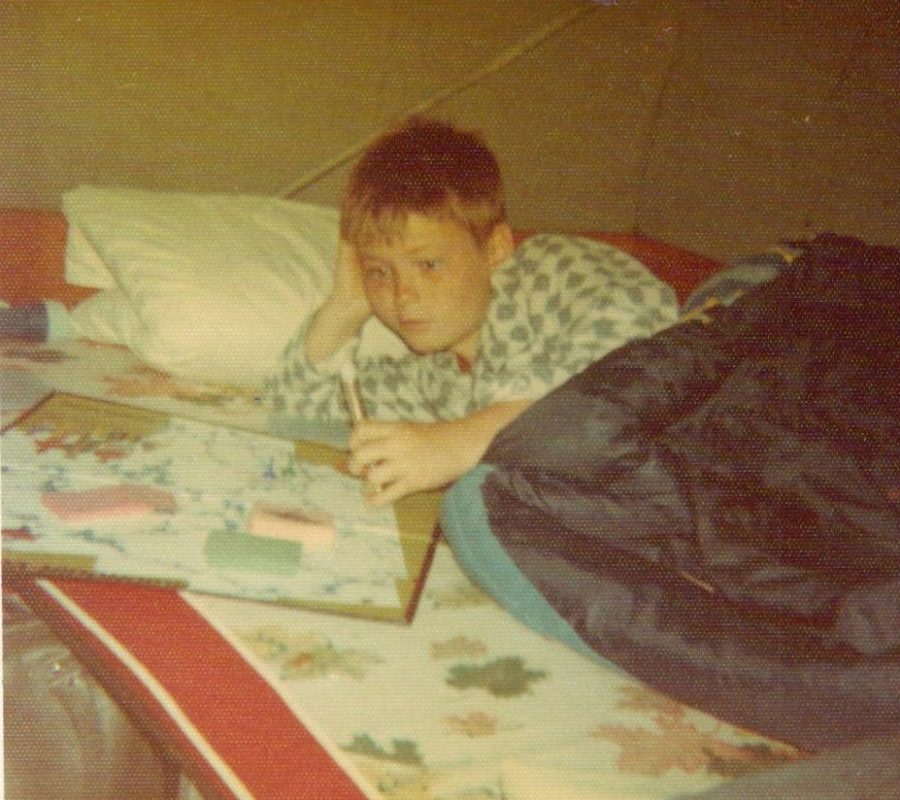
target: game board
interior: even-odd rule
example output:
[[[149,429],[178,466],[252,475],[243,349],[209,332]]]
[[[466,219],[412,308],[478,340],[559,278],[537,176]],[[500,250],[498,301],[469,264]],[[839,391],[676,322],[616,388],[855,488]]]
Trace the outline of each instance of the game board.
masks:
[[[7,565],[55,574],[61,572],[150,581],[205,593],[333,610],[388,619],[409,619],[414,605],[417,586],[430,558],[439,503],[437,495],[417,496],[392,508],[374,508],[366,503],[359,480],[340,470],[342,453],[324,445],[304,445],[267,435],[61,392],[43,401],[3,432],[3,555]]]

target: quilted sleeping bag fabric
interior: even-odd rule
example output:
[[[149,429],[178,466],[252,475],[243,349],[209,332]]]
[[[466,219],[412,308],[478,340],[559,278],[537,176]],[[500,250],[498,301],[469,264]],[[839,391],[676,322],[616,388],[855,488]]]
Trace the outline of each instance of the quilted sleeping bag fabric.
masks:
[[[592,651],[639,676],[657,689],[731,721],[814,751],[900,728],[900,324],[895,303],[900,294],[900,251],[825,234],[779,276],[701,322],[685,323],[610,353],[539,402],[498,435],[484,459],[477,482],[464,478],[447,494],[444,527],[453,546],[468,538],[497,543],[525,578]],[[456,510],[474,504],[484,506],[485,529],[456,525]],[[476,577],[491,591],[490,570]]]

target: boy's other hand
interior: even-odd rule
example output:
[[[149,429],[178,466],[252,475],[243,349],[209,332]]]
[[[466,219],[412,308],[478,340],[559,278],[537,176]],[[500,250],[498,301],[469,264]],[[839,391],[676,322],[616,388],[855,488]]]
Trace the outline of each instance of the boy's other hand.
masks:
[[[475,466],[484,454],[495,434],[530,405],[531,401],[524,400],[496,404],[480,409],[469,416],[458,420],[420,423],[410,422],[381,422],[365,420],[356,425],[349,440],[350,456],[348,467],[351,473],[364,479],[369,500],[375,506],[384,506],[412,493],[444,487]]]
[[[358,424],[350,438],[351,455],[348,464],[349,472],[365,480],[365,491],[371,504],[375,506],[387,505],[411,493],[442,487],[456,479],[478,460],[472,461],[466,442],[460,442],[458,425],[454,422],[417,423],[403,422],[375,422],[366,420]]]

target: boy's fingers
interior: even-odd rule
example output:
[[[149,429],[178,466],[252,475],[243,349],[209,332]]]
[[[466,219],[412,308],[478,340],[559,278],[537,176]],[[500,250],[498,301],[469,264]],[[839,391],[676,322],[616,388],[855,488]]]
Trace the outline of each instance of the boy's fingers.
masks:
[[[389,490],[370,486],[367,483],[364,492],[367,503],[374,507],[381,507],[389,504],[394,501]]]
[[[360,474],[364,481],[363,491],[372,505],[381,506],[395,501],[415,490],[414,477],[405,472],[401,464],[390,461],[380,461],[367,468]]]
[[[387,454],[381,444],[377,441],[371,442],[363,443],[352,449],[348,461],[348,468],[352,474],[359,476],[368,474],[371,469],[384,462],[387,458]]]
[[[379,487],[384,488],[397,485],[399,483],[404,482],[404,477],[398,465],[388,462],[381,461],[369,466],[364,473],[365,480],[371,486],[377,488]]]
[[[356,450],[366,444],[375,441],[386,439],[396,427],[396,423],[377,422],[369,420],[363,420],[353,427],[348,442],[348,447],[352,450]]]
[[[372,485],[367,481],[366,496],[367,500],[372,506],[379,507],[387,505],[394,502],[409,493],[409,490],[405,488],[401,482],[394,483],[386,486]]]

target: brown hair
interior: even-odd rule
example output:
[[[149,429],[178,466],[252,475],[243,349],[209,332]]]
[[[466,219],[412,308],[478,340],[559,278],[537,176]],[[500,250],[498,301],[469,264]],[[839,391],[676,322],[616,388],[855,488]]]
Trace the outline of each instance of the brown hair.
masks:
[[[499,223],[507,221],[500,167],[493,153],[477,132],[461,130],[446,122],[415,116],[396,129],[384,134],[369,147],[351,173],[341,206],[341,237],[354,244],[378,239],[390,240],[401,234],[409,213],[457,221],[469,230],[478,244],[483,245]]]

